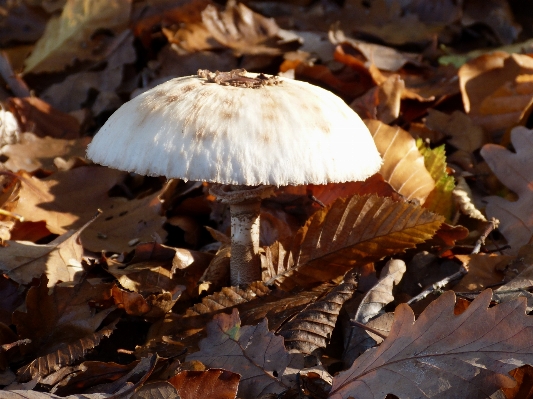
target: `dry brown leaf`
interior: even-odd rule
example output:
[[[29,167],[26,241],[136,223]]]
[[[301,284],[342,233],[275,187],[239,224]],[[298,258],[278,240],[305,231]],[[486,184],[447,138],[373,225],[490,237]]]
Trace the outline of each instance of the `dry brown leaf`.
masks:
[[[470,117],[462,112],[457,110],[450,114],[446,114],[434,109],[429,109],[426,121],[427,127],[449,137],[447,141],[458,149],[471,153],[479,149],[482,145],[487,143],[488,139],[486,134],[482,127],[473,123]]]
[[[239,385],[240,375],[226,370],[213,368],[205,371],[183,371],[168,380],[175,388],[179,394],[179,399],[202,399],[206,398],[215,399],[236,399],[237,391]]]
[[[125,365],[112,362],[92,361],[85,361],[82,363],[74,366],[64,367],[44,379],[42,384],[53,385],[52,392],[59,395],[64,396],[77,393],[90,391],[92,387],[111,382],[122,377],[132,370],[139,364],[138,360]]]
[[[367,42],[347,37],[342,30],[339,29],[329,30],[329,40],[333,45],[348,44],[364,55],[367,61],[379,69],[379,70],[386,71],[396,72],[408,63],[419,65],[418,55],[414,53],[408,53],[399,51],[394,48]]]
[[[117,307],[125,310],[128,315],[143,317],[147,319],[158,319],[162,317],[171,310],[181,294],[182,290],[186,287],[182,286],[177,286],[175,292],[164,292],[142,295],[138,293],[124,290],[116,286],[111,289],[111,293]]]
[[[19,381],[28,381],[37,377],[41,381],[45,377],[63,367],[73,364],[81,358],[90,350],[99,345],[101,340],[110,336],[115,328],[118,319],[112,323],[99,330],[100,331],[85,336],[77,340],[62,344],[54,351],[39,357],[17,370]],[[50,385],[56,385],[46,381],[42,383]]]
[[[525,300],[512,301],[488,309],[492,294],[491,290],[484,290],[461,315],[454,315],[455,295],[450,290],[431,303],[415,322],[413,312],[407,304],[396,307],[394,322],[389,336],[379,347],[366,352],[356,360],[349,370],[344,371],[334,377],[330,398],[337,399],[352,397],[364,398],[383,398],[390,393],[403,397],[429,398],[434,397],[488,397],[502,387],[510,388],[516,383],[507,373],[520,366],[533,363],[533,352],[530,344],[533,339],[533,318],[525,314]]]
[[[264,297],[270,293],[270,289],[261,282],[255,282],[244,289],[237,287],[224,287],[221,291],[203,298],[201,303],[196,304],[191,308],[186,311],[185,316],[188,317],[203,314],[212,313],[227,308],[254,300],[254,299]]]
[[[326,296],[315,302],[310,304],[304,309],[282,326],[277,335],[284,336],[285,347],[290,350],[296,350],[301,353],[307,354],[311,354],[316,350],[320,348],[325,348],[331,338],[333,330],[342,307],[344,303],[351,298],[357,287],[357,282],[354,275],[349,274],[341,284],[331,290]]]
[[[164,240],[168,234],[162,227],[166,219],[162,214],[162,203],[159,197],[163,192],[160,191],[140,199],[128,200],[124,198],[111,198],[99,208],[103,211],[101,216],[83,232],[81,238],[84,248],[94,251],[127,252],[139,242],[152,242],[156,236],[158,240]]]
[[[200,342],[200,351],[187,356],[187,361],[196,360],[200,361],[210,368],[222,368],[241,375],[239,386],[238,395],[242,397],[257,397],[271,393],[280,393],[294,386],[298,372],[304,367],[304,355],[287,352],[283,344],[283,338],[268,331],[266,318],[260,324],[253,326],[241,326],[238,311],[234,309],[232,315],[222,314],[216,315],[207,326],[207,338]]]
[[[402,45],[408,43],[430,42],[437,35],[441,41],[449,41],[446,28],[459,23],[462,13],[462,7],[457,3],[451,0],[428,3],[416,1],[399,2],[392,2],[385,0],[378,0],[367,3],[354,0],[347,0],[339,18],[342,26],[351,29],[356,26],[358,32],[364,32],[380,39],[384,42],[395,45]]]
[[[23,132],[30,132],[40,137],[48,136],[59,139],[75,139],[80,137],[80,124],[77,119],[73,116],[58,110],[42,99],[35,97],[26,97],[22,98],[12,98],[8,99],[7,105],[17,118]]]
[[[487,202],[486,211],[488,218],[494,217],[500,221],[499,229],[502,233],[511,247],[511,253],[516,254],[521,247],[529,242],[533,234],[533,188],[530,184],[533,180],[533,159],[530,154],[533,149],[533,131],[523,127],[515,127],[511,133],[511,140],[516,152],[514,153],[501,146],[493,144],[487,144],[481,149],[481,154],[498,179],[518,195],[518,200],[513,202],[508,201],[500,197],[492,196],[485,198]]]
[[[15,172],[22,170],[29,172],[33,172],[39,169],[49,172],[53,172],[57,171],[57,167],[55,163],[55,158],[60,157],[67,159],[71,157],[84,157],[87,145],[89,141],[87,138],[75,140],[58,139],[49,137],[40,138],[32,133],[21,133],[19,143],[2,146],[0,150],[0,154],[8,159],[2,164],[9,170]]]
[[[144,384],[141,388],[134,393],[131,399],[182,399],[178,394],[177,390],[169,382],[163,381],[157,381]]]
[[[480,220],[486,222],[487,220],[481,211],[477,209],[473,201],[473,194],[464,177],[460,176],[456,176],[456,186],[452,192],[454,203],[461,212],[462,213],[472,218]]]
[[[424,166],[424,157],[420,154],[415,141],[409,133],[398,127],[392,127],[375,120],[367,120],[365,121],[374,139],[377,147],[383,159],[383,164],[379,172],[390,185],[399,193],[408,199],[417,199],[422,204],[435,186],[435,182]]]
[[[55,286],[52,292],[48,289],[46,276],[42,276],[39,286],[29,288],[26,298],[26,305],[24,311],[18,310],[13,313],[13,324],[15,324],[20,338],[31,338],[31,344],[25,345],[20,348],[24,355],[33,351],[39,356],[52,352],[66,343],[74,342],[91,336],[97,329],[113,308],[102,309],[98,314],[89,305],[89,301],[103,301],[109,298],[110,294],[111,284],[105,284],[101,283],[94,285],[86,281],[77,286]]]
[[[443,217],[432,213],[416,205],[371,195],[362,197],[356,196],[337,200],[334,204],[315,213],[299,231],[288,250],[279,242],[267,248],[266,255],[268,268],[265,272],[266,276],[283,289],[289,290],[296,286],[306,287],[317,282],[327,281],[343,275],[356,264],[363,261],[367,263],[405,250],[432,237],[443,221]]]
[[[502,52],[496,52],[480,56],[468,62],[460,68],[458,73],[463,101],[466,111],[475,123],[481,126],[490,133],[505,130],[517,124],[520,120],[524,111],[528,108],[533,92],[533,59],[526,55],[518,54],[510,54]]]
[[[85,272],[82,263],[83,248],[79,240],[81,233],[92,221],[91,221],[77,231],[72,230],[64,234],[47,244],[40,245],[24,241],[6,241],[4,246],[0,246],[0,269],[8,276],[19,284],[30,284],[34,278],[39,279],[44,273],[47,277],[49,287],[54,286],[59,282],[75,283],[79,282]]]
[[[117,33],[126,28],[131,10],[131,0],[115,0],[111,2],[104,0],[74,0],[67,2],[60,17],[55,17],[49,20],[44,33],[37,43],[31,55],[25,62],[25,73],[55,72],[61,71],[73,63],[76,59],[81,61],[88,60],[95,61],[105,59],[106,55],[105,47],[109,45],[106,35],[94,33],[101,29],[106,29]]]
[[[217,41],[227,47],[231,48],[239,56],[245,54],[258,54],[279,55],[283,51],[276,45],[279,40],[277,35],[279,28],[274,19],[266,18],[259,14],[254,12],[243,4],[232,0],[226,4],[226,8],[223,12],[219,12],[215,6],[208,5],[202,13],[202,21],[206,28]]]
[[[100,166],[85,166],[66,171],[57,172],[46,178],[40,179],[23,175],[27,180],[23,179],[18,202],[14,212],[23,216],[25,220],[37,222],[42,220],[46,221],[48,229],[55,234],[62,234],[71,229],[75,229],[80,227],[93,217],[99,208],[106,209],[119,200],[109,198],[107,193],[114,186],[123,180],[126,174],[120,171]],[[100,219],[105,219],[108,215],[104,215]]]
[[[350,105],[362,118],[371,119],[376,119],[387,124],[392,122],[397,119],[400,113],[400,109],[402,93],[405,88],[405,83],[399,75],[392,74],[386,80],[370,90],[362,96],[355,99]]]
[[[464,267],[468,270],[468,274],[461,279],[458,284],[453,287],[454,292],[461,292],[480,291],[495,284],[501,283],[503,280],[503,274],[497,270],[497,266],[510,261],[513,257],[479,254],[472,255],[456,255],[456,258],[463,262]]]
[[[393,259],[388,262],[382,270],[378,281],[365,295],[352,319],[361,324],[368,325],[369,321],[378,317],[383,311],[385,306],[394,301],[393,288],[398,285],[406,270],[406,266],[404,261],[397,259]],[[352,325],[345,339],[345,349],[343,353],[343,360],[345,364],[351,365],[358,356],[369,348],[375,345],[376,342],[367,330],[357,325]]]

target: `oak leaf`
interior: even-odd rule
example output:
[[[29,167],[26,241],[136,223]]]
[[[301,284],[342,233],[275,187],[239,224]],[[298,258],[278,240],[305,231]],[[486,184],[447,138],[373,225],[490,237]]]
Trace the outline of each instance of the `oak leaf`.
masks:
[[[241,397],[258,397],[270,393],[280,393],[292,387],[296,382],[297,374],[304,366],[304,355],[288,353],[283,344],[283,338],[268,331],[266,318],[260,324],[253,326],[241,326],[238,311],[234,309],[232,315],[222,314],[216,315],[207,327],[208,337],[200,342],[200,351],[188,356],[186,360],[196,360],[200,361],[210,368],[221,368],[241,375],[238,394]]]
[[[461,315],[455,316],[454,311],[455,294],[449,291],[431,303],[415,321],[413,312],[407,304],[396,307],[394,323],[389,335],[381,345],[366,352],[355,361],[349,370],[344,371],[334,377],[330,398],[337,399],[352,397],[378,399],[391,393],[401,398],[410,397],[426,398],[443,397],[488,397],[502,387],[512,387],[516,382],[506,373],[520,366],[533,363],[533,318],[525,314],[526,301],[521,299],[505,303],[488,309],[492,295],[492,290],[484,290]]]
[[[511,133],[511,141],[516,151],[515,153],[507,150],[503,147],[495,144],[487,144],[481,149],[481,154],[498,179],[518,195],[518,200],[513,202],[508,201],[500,197],[494,196],[487,197],[486,213],[489,218],[494,217],[500,221],[499,229],[506,239],[511,247],[511,251],[515,253],[530,240],[533,234],[533,188],[531,184],[533,180],[533,159],[530,154],[533,149],[533,131],[523,127],[515,127]]]

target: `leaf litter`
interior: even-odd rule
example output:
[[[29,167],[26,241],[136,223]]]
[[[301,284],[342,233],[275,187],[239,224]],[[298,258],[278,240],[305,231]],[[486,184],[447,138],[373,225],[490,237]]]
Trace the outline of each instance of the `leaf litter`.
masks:
[[[497,0],[489,3],[444,1],[430,6],[411,2],[300,1],[239,3],[202,1],[45,1],[0,4],[0,103],[0,341],[0,398],[198,398],[273,397],[287,398],[410,397],[530,397],[533,356],[529,348],[533,299],[531,242],[532,236],[529,160],[533,83],[530,6]],[[229,211],[209,194],[209,183],[187,183],[120,172],[91,164],[84,156],[87,144],[113,111],[133,96],[164,81],[205,69],[224,71],[239,68],[303,80],[332,90],[365,119],[384,161],[380,172],[364,181],[276,188],[276,195],[262,202],[261,256],[262,280],[243,287],[229,287]]]

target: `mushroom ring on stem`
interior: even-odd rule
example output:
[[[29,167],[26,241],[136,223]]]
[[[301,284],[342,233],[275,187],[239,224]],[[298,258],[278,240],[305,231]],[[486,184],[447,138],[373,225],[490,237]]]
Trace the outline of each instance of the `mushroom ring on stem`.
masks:
[[[232,230],[231,281],[233,285],[247,284],[261,278],[259,251],[259,209],[261,199],[273,194],[272,186],[314,184],[364,180],[379,170],[382,161],[368,129],[358,116],[343,100],[326,90],[304,82],[261,74],[249,73],[242,69],[229,72],[212,72],[199,70],[197,75],[173,79],[141,94],[120,107],[109,119],[95,136],[87,151],[87,156],[95,162],[119,169],[143,174],[217,183],[226,186],[214,186],[211,190],[220,200],[230,205]]]

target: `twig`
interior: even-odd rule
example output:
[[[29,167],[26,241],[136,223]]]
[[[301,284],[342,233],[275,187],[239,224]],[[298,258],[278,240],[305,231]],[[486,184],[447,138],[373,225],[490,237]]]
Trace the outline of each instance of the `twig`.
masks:
[[[25,83],[13,70],[7,55],[3,50],[0,54],[0,74],[11,90],[16,97],[30,97],[30,91]]]
[[[350,320],[350,324],[353,326],[356,326],[363,329],[368,331],[384,339],[388,338],[387,337],[387,335],[385,335],[381,332],[375,329],[364,324],[354,320]]]
[[[461,269],[457,272],[433,284],[429,287],[416,296],[410,299],[407,303],[409,305],[415,302],[419,301],[423,299],[433,292],[442,288],[453,281],[458,280],[469,272],[461,265]]]
[[[481,246],[485,244],[485,240],[492,231],[496,229],[499,225],[499,220],[493,217],[488,222],[488,224],[483,233],[476,242],[474,249],[473,249],[471,254],[478,254],[480,250]]]
[[[28,344],[32,343],[31,339],[23,339],[21,340],[20,340],[7,344],[0,345],[0,352],[7,351],[17,346]]]

